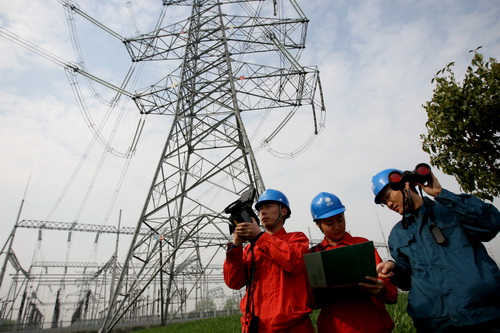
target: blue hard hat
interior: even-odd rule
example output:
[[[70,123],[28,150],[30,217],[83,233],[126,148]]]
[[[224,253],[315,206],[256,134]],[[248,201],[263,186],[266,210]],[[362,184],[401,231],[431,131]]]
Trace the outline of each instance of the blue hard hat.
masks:
[[[321,192],[313,198],[310,209],[313,220],[322,219],[337,215],[346,211],[345,207],[341,202],[339,198],[335,195],[327,192]]]
[[[381,171],[372,177],[372,190],[375,196],[374,200],[376,204],[382,204],[382,203],[378,197],[380,193],[385,187],[389,185],[389,181],[388,177],[391,172],[396,171],[402,173],[402,171],[397,169],[386,169]]]
[[[258,211],[263,204],[270,202],[276,202],[283,205],[288,209],[288,213],[286,217],[286,218],[290,217],[291,213],[289,202],[286,196],[280,191],[272,189],[268,189],[262,193],[257,202],[255,205],[255,209]]]

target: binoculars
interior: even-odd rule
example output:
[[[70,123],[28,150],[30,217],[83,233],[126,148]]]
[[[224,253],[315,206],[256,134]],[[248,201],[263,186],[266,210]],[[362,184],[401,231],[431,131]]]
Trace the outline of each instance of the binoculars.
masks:
[[[419,163],[413,171],[406,171],[402,172],[398,171],[393,171],[389,174],[388,178],[390,187],[393,190],[400,190],[404,189],[406,181],[412,184],[418,183],[423,184],[431,181],[431,167],[427,164],[423,163]]]

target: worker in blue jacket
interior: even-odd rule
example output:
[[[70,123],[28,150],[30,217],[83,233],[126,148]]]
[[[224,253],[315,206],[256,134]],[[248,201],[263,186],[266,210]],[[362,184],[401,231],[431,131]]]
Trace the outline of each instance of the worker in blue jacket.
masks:
[[[440,184],[428,166],[427,180],[415,179],[417,167],[413,172],[387,169],[376,174],[372,179],[372,186],[376,204],[381,204],[402,215],[402,220],[394,226],[390,234],[388,243],[393,260],[384,262],[376,266],[380,278],[390,277],[392,282],[401,289],[409,291],[407,310],[418,332],[500,332],[500,273],[498,265],[488,254],[483,243],[492,240],[500,230],[500,213],[493,205],[486,203],[474,196],[466,194],[457,195],[442,188]],[[423,196],[422,190],[435,200]]]

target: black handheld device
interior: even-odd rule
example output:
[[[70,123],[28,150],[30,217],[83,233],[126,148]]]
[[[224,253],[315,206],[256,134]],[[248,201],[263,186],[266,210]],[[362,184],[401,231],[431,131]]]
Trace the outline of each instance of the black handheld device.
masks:
[[[254,218],[258,225],[261,222],[252,207],[255,194],[255,189],[252,188],[242,193],[239,199],[233,202],[224,209],[225,214],[231,214],[228,218],[230,222],[229,228],[231,235],[234,231],[234,230],[239,223],[246,222],[252,222],[251,218]]]

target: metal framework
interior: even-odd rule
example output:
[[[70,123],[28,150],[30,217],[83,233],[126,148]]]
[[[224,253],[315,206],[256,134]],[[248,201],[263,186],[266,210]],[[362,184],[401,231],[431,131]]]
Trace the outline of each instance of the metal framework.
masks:
[[[205,272],[215,260],[223,255],[226,241],[201,242],[201,232],[213,232],[228,236],[226,217],[221,214],[225,205],[233,201],[245,191],[254,188],[258,196],[265,188],[243,121],[243,113],[253,114],[256,110],[285,107],[292,110],[304,105],[312,105],[312,114],[324,111],[317,68],[301,66],[292,53],[304,48],[308,21],[294,0],[288,4],[295,7],[296,18],[260,17],[261,2],[252,1],[176,0],[164,1],[164,6],[191,5],[191,15],[186,19],[124,42],[133,61],[179,60],[180,64],[177,69],[152,86],[137,93],[134,100],[142,113],[174,115],[174,120],[162,153],[152,184],[115,292],[101,331],[108,332],[142,297],[148,285],[159,275],[162,287],[162,324],[166,323],[174,296],[196,289],[179,284],[179,263],[190,262],[200,272]],[[258,64],[239,60],[249,55],[258,60]],[[266,3],[269,7],[278,5],[275,1]],[[145,228],[149,230],[146,234],[139,232]],[[201,292],[208,297],[209,289]]]
[[[12,239],[10,237],[1,253],[5,255],[3,265],[10,263],[16,273],[11,275],[11,284],[5,297],[0,300],[0,329],[8,329],[21,330],[46,328],[47,323],[51,329],[70,325],[79,328],[99,328],[105,315],[118,278],[123,269],[123,263],[118,261],[116,251],[106,262],[36,261],[27,268],[22,267],[10,244]],[[118,242],[119,235],[126,235],[129,239],[132,234],[128,228],[117,228],[106,225],[95,225],[50,221],[22,220],[15,225],[14,229],[36,229],[39,234],[38,239],[42,241],[41,233],[45,232],[88,233],[110,237],[116,236]],[[160,322],[161,312],[161,282],[159,276],[150,277],[152,281],[148,289],[148,294],[138,300],[123,319],[121,324],[136,323],[140,320],[149,324]],[[207,286],[218,286],[218,291],[223,284],[222,273],[222,265],[216,264],[207,266],[204,272],[199,271],[197,263],[192,260],[176,264],[177,279],[186,285],[194,285],[202,281]],[[197,303],[203,298],[201,294],[187,295],[182,289],[180,294],[174,295],[170,305],[172,309],[180,306],[182,299],[184,307],[178,311],[177,318],[195,315],[187,313],[186,302]],[[226,236],[213,233],[199,233],[200,242],[226,242]],[[223,292],[214,293],[209,291],[211,297],[216,296],[223,302],[225,296]],[[134,283],[135,275],[127,275],[125,284]],[[137,264],[130,269],[140,269],[143,265]],[[154,267],[147,267],[149,271],[154,271]],[[53,318],[46,317],[47,314],[52,314]],[[14,319],[15,324],[7,324]]]
[[[323,126],[325,111],[318,69],[299,64],[299,56],[305,45],[308,20],[295,0],[163,0],[163,5],[173,10],[190,8],[187,18],[131,38],[124,38],[86,14],[70,1],[59,0],[66,9],[81,16],[123,42],[132,62],[168,61],[170,72],[155,83],[133,92],[106,82],[87,72],[84,67],[65,61],[5,30],[0,30],[1,35],[62,66],[69,72],[81,75],[133,100],[142,114],[171,116],[172,123],[138,221],[135,228],[51,221],[27,220],[18,221],[2,252],[7,255],[0,276],[0,287],[8,260],[15,269],[10,290],[0,309],[0,319],[15,316],[14,300],[21,299],[17,322],[28,328],[41,328],[45,319],[37,306],[41,304],[36,291],[28,292],[34,282],[38,287],[77,286],[76,301],[62,300],[58,291],[56,301],[47,305],[54,307],[53,328],[58,327],[59,312],[66,303],[76,308],[71,322],[91,320],[100,327],[100,332],[110,332],[120,321],[136,321],[159,315],[162,324],[186,312],[187,303],[222,296],[222,265],[225,255],[225,246],[230,238],[227,217],[223,212],[225,207],[249,189],[255,190],[255,199],[266,189],[245,126],[249,123],[255,124],[272,110],[280,108],[281,120],[263,144],[268,144],[284,127],[301,107],[309,107],[314,135],[319,133]],[[27,271],[23,269],[16,258],[12,245],[17,228],[58,231],[111,234],[120,235],[129,235],[131,242],[125,260],[118,263],[116,251],[106,263],[63,262],[47,261],[33,263]],[[281,16],[284,10],[292,13],[292,19]],[[46,272],[35,273],[35,268]]]

